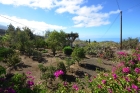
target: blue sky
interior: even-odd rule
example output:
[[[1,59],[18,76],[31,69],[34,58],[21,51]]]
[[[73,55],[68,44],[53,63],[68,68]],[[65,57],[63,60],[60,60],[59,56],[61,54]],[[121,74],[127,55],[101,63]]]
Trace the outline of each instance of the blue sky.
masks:
[[[120,35],[120,10],[122,10],[123,20],[123,25],[122,23],[123,29],[123,38],[133,37],[131,38],[140,37],[140,31],[140,0],[87,0],[0,0],[0,24],[3,25],[7,26],[11,23],[16,27],[18,26],[22,28],[22,27],[27,26],[34,31],[33,32],[33,33],[43,35],[46,29],[47,30],[54,30],[54,29],[58,31],[61,30],[65,31],[66,33],[75,32],[79,33],[79,39],[84,40],[88,40],[88,39],[100,41],[98,40],[113,40],[118,39],[119,41]],[[12,20],[7,20],[10,19]],[[10,21],[13,20],[15,21]]]

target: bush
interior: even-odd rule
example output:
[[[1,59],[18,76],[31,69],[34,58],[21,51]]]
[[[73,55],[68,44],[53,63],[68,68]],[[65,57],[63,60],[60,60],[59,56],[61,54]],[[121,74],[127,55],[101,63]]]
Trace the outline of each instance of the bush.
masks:
[[[9,55],[14,53],[14,51],[13,50],[9,48],[1,47],[0,50],[0,57],[3,58],[7,58],[8,56]]]
[[[43,53],[48,53],[48,49],[47,51],[46,49],[41,52]]]
[[[136,49],[137,46],[139,42],[139,39],[138,38],[134,38],[134,39],[130,37],[128,39],[124,39],[122,42],[122,45],[123,49]]]
[[[44,66],[43,64],[39,64],[38,66],[40,70],[42,73],[40,78],[46,81],[46,83],[49,78],[54,79],[55,75],[54,77],[54,72],[56,71],[56,67],[52,66]]]
[[[68,68],[75,63],[73,59],[68,58],[64,59],[66,60],[67,69]]]
[[[79,63],[80,60],[84,58],[85,58],[85,52],[83,48],[80,48],[76,47],[72,53],[72,58]]]
[[[10,66],[14,66],[22,60],[20,59],[18,54],[14,53],[16,54],[9,55],[7,61],[7,65]]]
[[[58,64],[57,62],[57,70],[63,70],[64,74],[66,73],[66,68],[64,63],[63,62],[59,62]]]
[[[5,76],[6,72],[6,69],[2,66],[0,64],[0,77],[4,74]]]
[[[66,48],[65,46],[63,50],[66,55],[71,55],[73,51],[73,50],[70,46],[66,46]]]

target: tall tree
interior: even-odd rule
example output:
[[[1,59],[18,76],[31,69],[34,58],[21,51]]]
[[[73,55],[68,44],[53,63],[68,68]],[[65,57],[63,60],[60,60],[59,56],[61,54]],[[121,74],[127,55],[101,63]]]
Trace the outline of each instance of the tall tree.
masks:
[[[34,38],[34,36],[31,30],[32,29],[27,28],[29,27],[25,27],[24,26],[23,31],[25,31],[28,36],[29,36],[30,40],[33,40]]]
[[[55,56],[56,50],[62,49],[64,46],[66,42],[66,40],[65,36],[66,36],[65,32],[61,31],[59,32],[55,30],[51,32],[46,40],[48,45],[52,50],[54,56]]]

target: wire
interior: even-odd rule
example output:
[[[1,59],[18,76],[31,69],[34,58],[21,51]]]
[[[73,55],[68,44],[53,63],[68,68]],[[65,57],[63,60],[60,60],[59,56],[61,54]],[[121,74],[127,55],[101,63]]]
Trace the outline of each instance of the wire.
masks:
[[[119,4],[117,0],[116,0],[119,10],[120,10]]]
[[[19,22],[13,20],[4,16],[3,17],[0,13],[0,17],[2,17],[6,19],[10,20],[14,22],[22,25],[31,29],[32,29],[32,32],[34,32],[34,28],[29,27]]]
[[[101,37],[101,38],[108,32],[115,22],[119,15],[120,14],[118,14],[113,22],[107,30]]]
[[[23,25],[27,27],[27,26],[19,22],[13,20],[4,16],[0,15],[0,16],[4,18],[12,21],[19,24]]]

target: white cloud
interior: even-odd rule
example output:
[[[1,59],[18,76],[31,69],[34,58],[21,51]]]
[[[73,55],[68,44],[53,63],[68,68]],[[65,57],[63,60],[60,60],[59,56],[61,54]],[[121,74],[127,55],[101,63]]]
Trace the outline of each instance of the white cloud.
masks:
[[[36,8],[40,8],[45,9],[45,8],[49,9],[54,7],[54,0],[0,0],[0,3],[5,4],[19,6],[27,6]]]
[[[59,13],[70,12],[68,13],[74,14],[76,10],[77,11],[80,7],[80,5],[84,3],[84,0],[60,0],[62,1],[57,1],[55,2],[58,7],[58,9],[56,9],[56,12]]]
[[[59,14],[67,12],[74,15],[75,16],[71,19],[74,21],[74,27],[92,27],[97,26],[106,25],[110,23],[109,19],[110,15],[119,13],[120,12],[119,10],[113,11],[112,11],[105,13],[100,12],[103,8],[102,4],[101,6],[100,4],[95,6],[96,5],[86,6],[82,6],[82,4],[86,4],[84,3],[88,1],[86,0],[0,0],[0,3],[5,4],[9,4],[17,6],[27,6],[35,8],[50,9],[54,8],[56,13],[61,13]]]
[[[44,32],[42,31],[49,30],[55,30],[53,29],[57,30],[66,29],[66,27],[55,25],[48,24],[44,22],[34,21],[33,20],[31,21],[32,20],[22,19],[14,16],[2,15],[0,16],[4,16],[3,17],[0,17],[0,23],[4,24],[9,25],[10,23],[16,27],[17,27],[17,26],[21,28],[27,26],[31,29],[34,30],[34,33],[41,34]],[[9,20],[8,20],[9,19],[15,20],[13,21]],[[18,22],[20,22],[20,23],[15,23]],[[5,17],[6,18],[2,18],[4,17]],[[17,22],[13,22],[15,21],[16,21]],[[21,23],[22,23],[23,24],[19,24]],[[8,19],[6,19],[7,17]]]
[[[99,11],[103,9],[103,6],[99,4],[100,5],[94,6],[96,5],[88,6],[82,6],[80,5],[84,3],[84,1],[82,0],[69,0],[69,3],[68,0],[61,0],[63,1],[59,2],[60,8],[59,6],[57,10],[56,8],[56,12],[58,13],[62,13],[67,12],[71,14],[72,14],[76,15],[71,19],[73,20],[75,25],[73,26],[76,27],[91,27],[105,25],[110,24],[110,23],[109,19],[110,15],[119,13],[120,12],[119,10],[113,11],[107,12],[109,13],[103,13]],[[74,1],[73,2],[73,3],[70,2]]]

